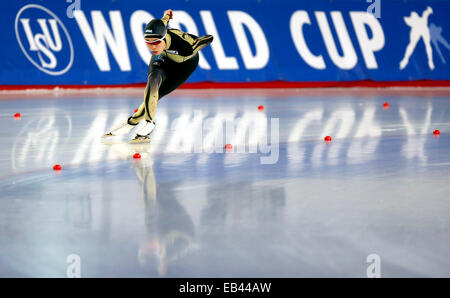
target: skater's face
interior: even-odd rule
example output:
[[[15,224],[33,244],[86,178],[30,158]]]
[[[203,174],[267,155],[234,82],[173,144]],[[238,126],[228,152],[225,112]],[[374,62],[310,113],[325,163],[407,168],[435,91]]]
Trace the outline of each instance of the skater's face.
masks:
[[[158,55],[162,53],[165,48],[166,44],[164,40],[156,38],[146,38],[145,41],[148,48],[153,54]]]

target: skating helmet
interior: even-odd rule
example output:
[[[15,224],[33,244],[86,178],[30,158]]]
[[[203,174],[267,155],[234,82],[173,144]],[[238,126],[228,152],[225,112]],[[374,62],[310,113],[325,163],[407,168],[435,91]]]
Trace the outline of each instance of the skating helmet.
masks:
[[[144,38],[164,38],[167,32],[166,26],[164,24],[160,19],[152,19],[146,26],[144,32]]]

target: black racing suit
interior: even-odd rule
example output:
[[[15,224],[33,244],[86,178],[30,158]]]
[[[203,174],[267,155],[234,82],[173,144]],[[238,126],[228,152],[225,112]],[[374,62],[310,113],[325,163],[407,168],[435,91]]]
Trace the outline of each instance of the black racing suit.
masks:
[[[154,121],[157,104],[160,99],[174,90],[184,83],[196,69],[199,60],[198,51],[210,44],[213,40],[213,36],[207,35],[199,37],[182,31],[177,29],[168,29],[165,39],[166,47],[161,55],[152,55],[148,70],[148,78],[144,97],[144,101],[135,113],[128,120],[129,124],[135,125],[144,118],[148,121]],[[170,16],[166,14],[161,20],[167,25]]]

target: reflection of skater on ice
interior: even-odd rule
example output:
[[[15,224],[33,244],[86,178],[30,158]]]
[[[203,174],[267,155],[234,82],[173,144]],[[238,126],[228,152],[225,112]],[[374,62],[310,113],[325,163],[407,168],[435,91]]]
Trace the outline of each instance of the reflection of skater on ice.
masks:
[[[149,148],[144,144],[131,144],[120,142],[113,143],[103,143],[110,146],[114,156],[118,157],[122,159],[127,159],[139,151],[142,155],[142,159],[133,162],[133,167],[139,180],[142,184],[142,190],[141,192],[144,204],[146,236],[139,246],[137,254],[137,258],[140,265],[145,272],[157,273],[160,276],[165,276],[168,272],[170,265],[174,266],[181,261],[192,251],[197,248],[194,242],[195,236],[195,226],[189,214],[177,198],[176,193],[172,190],[178,184],[159,182],[158,186],[163,186],[158,190],[153,167],[153,162]]]
[[[440,43],[445,46],[448,50],[450,50],[450,46],[447,41],[443,38],[442,33],[442,29],[441,27],[437,27],[435,24],[431,23],[429,28],[431,37],[431,42],[432,42],[440,57],[442,62],[446,65],[446,61],[443,56],[440,50],[439,43]]]
[[[139,263],[144,270],[156,271],[159,276],[165,276],[168,272],[169,266],[181,261],[194,247],[193,239],[194,241],[195,228],[191,218],[186,210],[179,202],[170,184],[163,187],[164,191],[158,190],[154,173],[151,165],[144,163],[149,160],[144,159],[134,163],[136,174],[142,183],[142,195],[144,200],[145,216],[145,224],[147,232],[146,239],[139,245],[138,254],[138,259]],[[164,185],[164,183],[160,183],[157,185]]]
[[[404,57],[400,63],[400,69],[404,69],[408,65],[410,56],[411,56],[417,44],[422,37],[423,39],[426,50],[428,61],[429,68],[433,71],[434,67],[432,54],[432,50],[430,40],[430,31],[427,24],[429,15],[433,13],[432,7],[428,7],[423,13],[421,18],[416,12],[412,12],[409,17],[404,17],[404,20],[407,25],[411,27],[410,36],[410,41],[406,49]]]

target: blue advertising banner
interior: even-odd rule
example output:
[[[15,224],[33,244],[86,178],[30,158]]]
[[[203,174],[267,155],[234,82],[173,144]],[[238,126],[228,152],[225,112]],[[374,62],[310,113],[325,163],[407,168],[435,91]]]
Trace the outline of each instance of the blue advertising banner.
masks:
[[[450,1],[402,0],[317,0],[313,1],[265,0],[237,0],[217,1],[195,0],[164,1],[132,0],[99,1],[77,0],[40,0],[31,1],[15,0],[3,3],[0,18],[2,47],[0,47],[0,85],[86,85],[125,84],[146,82],[148,64],[151,55],[143,39],[144,26],[153,18],[161,18],[165,10],[174,9],[174,17],[169,23],[169,27],[178,28],[198,36],[208,34],[215,36],[213,43],[201,51],[199,66],[188,82],[261,82],[278,80],[292,82],[321,82],[371,80],[377,81],[450,80],[450,69],[447,63],[450,59]]]

